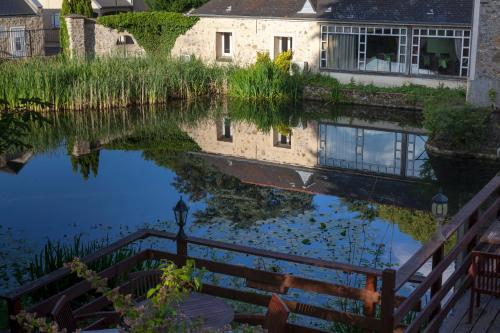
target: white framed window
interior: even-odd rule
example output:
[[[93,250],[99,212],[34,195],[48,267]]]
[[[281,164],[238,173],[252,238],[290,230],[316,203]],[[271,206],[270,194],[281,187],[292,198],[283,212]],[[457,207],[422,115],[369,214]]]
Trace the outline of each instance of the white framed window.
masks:
[[[25,57],[27,54],[27,49],[25,31],[25,27],[23,26],[19,26],[21,27],[11,27],[10,31],[11,39],[11,53],[13,57]]]
[[[217,57],[218,59],[223,58],[228,59],[226,58],[231,58],[233,55],[233,34],[230,32],[218,32],[216,36]]]
[[[391,72],[402,73],[406,72],[406,66],[407,38],[408,30],[403,27],[359,26],[323,25],[321,28],[321,68],[330,69],[370,71],[381,72]]]
[[[413,29],[412,38],[411,67],[412,74],[435,75],[442,75],[468,77],[469,72],[469,66],[471,38],[471,31],[463,29],[435,28],[417,28]]]
[[[291,149],[292,131],[290,128],[276,128],[273,133],[274,139],[274,146],[277,147],[282,148],[286,148]]]
[[[60,26],[60,14],[58,11],[57,13],[53,13],[51,16],[51,26],[54,28],[59,28]]]
[[[277,57],[280,53],[285,52],[289,50],[292,50],[293,46],[292,45],[292,37],[277,36],[275,37],[274,38],[274,56]]]
[[[217,126],[217,137],[219,141],[221,141],[232,142],[233,138],[232,131],[232,123],[230,118],[229,117],[225,117],[220,120],[218,125]]]

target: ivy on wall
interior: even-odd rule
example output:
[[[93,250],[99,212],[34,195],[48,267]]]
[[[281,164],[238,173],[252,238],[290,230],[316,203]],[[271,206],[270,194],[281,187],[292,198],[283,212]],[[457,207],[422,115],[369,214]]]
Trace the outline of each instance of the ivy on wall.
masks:
[[[126,30],[132,34],[137,40],[140,45],[150,54],[159,55],[170,55],[170,52],[178,36],[183,34],[187,31],[197,22],[198,18],[194,17],[184,16],[183,14],[171,12],[132,12],[115,15],[99,17],[97,21],[99,24],[122,31]]]

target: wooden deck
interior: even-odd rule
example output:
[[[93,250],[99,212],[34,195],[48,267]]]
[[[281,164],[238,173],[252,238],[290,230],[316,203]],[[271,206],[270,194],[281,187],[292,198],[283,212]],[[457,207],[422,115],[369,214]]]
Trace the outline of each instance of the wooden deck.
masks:
[[[474,308],[474,316],[471,323],[468,322],[469,301],[470,295],[468,291],[459,301],[442,325],[440,329],[440,333],[493,333],[500,332],[500,298],[497,299],[490,296],[482,295],[480,307]]]

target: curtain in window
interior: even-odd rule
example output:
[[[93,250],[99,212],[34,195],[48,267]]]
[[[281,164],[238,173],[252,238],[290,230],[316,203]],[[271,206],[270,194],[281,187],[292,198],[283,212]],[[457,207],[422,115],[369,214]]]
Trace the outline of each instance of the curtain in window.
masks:
[[[331,68],[349,70],[353,70],[358,68],[358,35],[340,34],[333,34],[328,36],[328,46],[327,67]]]

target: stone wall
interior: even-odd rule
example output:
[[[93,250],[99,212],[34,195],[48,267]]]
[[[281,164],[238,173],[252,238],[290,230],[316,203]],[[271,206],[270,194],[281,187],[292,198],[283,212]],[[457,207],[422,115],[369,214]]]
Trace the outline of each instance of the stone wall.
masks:
[[[500,108],[500,25],[499,21],[500,17],[500,0],[475,0],[475,9],[472,48],[471,71],[472,71],[470,80],[468,84],[468,91],[467,98],[470,103],[480,106],[490,106],[495,103],[497,108]],[[496,101],[493,100],[494,95],[496,95]],[[478,50],[474,53],[474,49]]]
[[[234,46],[232,63],[236,65],[247,65],[255,62],[257,52],[269,52],[270,56],[274,58],[274,37],[292,37],[294,53],[294,62],[307,62],[309,68],[315,71],[319,71],[319,23],[311,21],[275,19],[219,18],[202,18],[187,32],[178,38],[171,52],[172,56],[194,55],[209,63],[217,62],[216,37],[216,32],[232,32]]]
[[[281,163],[312,167],[317,166],[318,137],[316,121],[308,122],[305,126],[292,128],[290,148],[280,147],[275,145],[276,135],[275,130],[266,133],[258,130],[255,125],[244,122],[233,122],[231,125],[232,141],[220,139],[218,132],[219,121],[208,120],[193,127],[183,128],[192,139],[200,145],[200,148],[205,152],[270,162]]]
[[[419,110],[423,110],[423,103],[417,101],[413,95],[400,93],[379,92],[371,93],[355,89],[342,89],[340,92],[342,102],[350,104],[376,106],[402,109]],[[319,101],[332,101],[332,90],[326,87],[306,86],[304,89],[304,97],[306,100]]]
[[[12,35],[10,31],[12,27],[24,27],[25,31],[25,51],[23,56],[37,56],[45,54],[44,43],[44,34],[41,30],[43,27],[43,21],[41,16],[35,15],[31,16],[0,17],[0,58],[7,57],[17,56],[13,50],[13,44]]]
[[[126,31],[120,32],[120,31],[97,24],[95,20],[82,17],[78,15],[70,15],[65,18],[67,23],[70,45],[69,45],[71,57],[94,56],[119,56],[128,57],[141,56],[145,54],[145,50],[139,45],[134,37]]]

